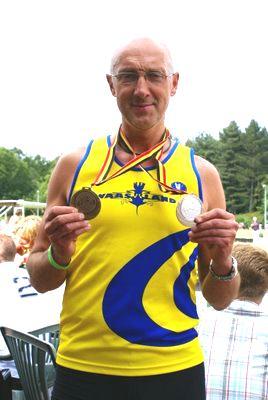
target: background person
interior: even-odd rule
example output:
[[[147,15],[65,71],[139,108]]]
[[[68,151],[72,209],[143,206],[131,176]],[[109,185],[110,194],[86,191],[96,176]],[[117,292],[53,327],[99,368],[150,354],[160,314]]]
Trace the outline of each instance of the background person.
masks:
[[[17,262],[15,262],[15,257],[17,253],[17,248],[13,238],[5,234],[0,234],[0,326],[6,326],[20,331],[27,332],[47,326],[59,323],[59,316],[61,308],[63,289],[62,287],[54,291],[43,294],[39,294],[30,284],[28,273],[25,268],[19,268]],[[0,332],[0,370],[7,368],[10,370],[12,377],[18,378],[18,374],[13,360],[6,360],[9,355],[9,351],[3,338]],[[12,391],[12,398],[20,400],[23,396],[20,391]]]
[[[41,217],[35,215],[31,215],[20,219],[14,227],[13,231],[13,235],[17,244],[17,251],[18,255],[16,260],[20,266],[25,266],[30,253],[33,247],[41,222]]]
[[[6,226],[7,232],[8,234],[12,233],[16,224],[23,218],[23,209],[20,207],[14,207],[14,211],[13,215],[9,219],[7,227]]]
[[[61,309],[63,291],[62,287],[53,292],[49,292],[45,294],[40,294],[34,289],[30,283],[28,272],[25,268],[19,268],[15,261],[16,249],[16,244],[10,236],[4,234],[0,234],[0,302],[1,306],[0,311],[0,325],[27,332],[47,326],[59,323],[59,316]],[[8,352],[5,344],[1,336],[0,349],[0,355],[3,356]]]
[[[54,400],[93,399],[136,399],[203,400],[205,395],[203,358],[195,328],[198,322],[194,290],[197,279],[197,258],[204,297],[217,309],[225,308],[237,294],[239,282],[231,252],[237,228],[233,215],[225,211],[225,198],[218,173],[210,163],[199,157],[195,157],[190,149],[180,144],[178,139],[169,136],[164,120],[170,97],[176,94],[179,76],[174,72],[170,55],[166,48],[149,39],[137,39],[115,52],[107,79],[112,94],[116,99],[123,120],[118,134],[91,141],[87,149],[81,149],[62,157],[55,168],[49,184],[47,206],[41,227],[27,265],[33,285],[42,292],[56,288],[66,280],[66,286],[61,317],[61,339],[57,358],[58,366],[53,395]],[[179,196],[171,190],[167,192],[163,189],[165,175],[168,186],[181,187],[203,199],[204,213],[196,218],[196,225],[190,230],[176,219],[176,207]],[[89,190],[82,189],[93,182],[90,204],[98,205],[90,222],[86,221],[87,206],[83,213],[70,204],[71,195],[89,196]],[[102,181],[130,162],[131,169],[112,180]],[[140,157],[134,167],[135,154]],[[160,182],[155,182],[160,173]]]
[[[5,234],[0,234],[0,262],[3,265],[1,266],[6,265],[2,263],[8,263],[7,264],[11,263],[12,264],[14,260],[16,253],[16,246],[12,238],[9,236]]]
[[[205,353],[207,400],[226,399],[243,400],[247,399],[262,400],[268,398],[268,377],[267,360],[268,338],[268,312],[259,306],[268,290],[268,253],[264,250],[251,245],[235,244],[233,253],[237,260],[241,279],[241,283],[238,298],[231,303],[228,308],[222,311],[211,310],[202,316],[199,328],[199,337]]]
[[[253,243],[256,243],[259,239],[260,229],[260,225],[258,221],[256,216],[255,215],[252,219],[252,222],[250,227],[251,227],[253,235]]]

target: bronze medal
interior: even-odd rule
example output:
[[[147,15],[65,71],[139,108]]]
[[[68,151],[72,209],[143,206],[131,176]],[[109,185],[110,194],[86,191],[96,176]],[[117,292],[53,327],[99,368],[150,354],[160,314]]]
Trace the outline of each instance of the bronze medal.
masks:
[[[196,195],[192,194],[184,194],[186,195],[182,195],[177,205],[176,214],[178,219],[182,224],[186,226],[191,227],[195,225],[195,221],[194,223],[195,218],[203,212],[203,205],[201,200]]]
[[[101,203],[100,199],[97,194],[90,189],[91,188],[85,188],[85,187],[73,194],[73,195],[71,199],[70,205],[78,209],[78,211],[84,214],[85,215],[85,219],[89,220],[94,218],[99,214],[101,207]]]

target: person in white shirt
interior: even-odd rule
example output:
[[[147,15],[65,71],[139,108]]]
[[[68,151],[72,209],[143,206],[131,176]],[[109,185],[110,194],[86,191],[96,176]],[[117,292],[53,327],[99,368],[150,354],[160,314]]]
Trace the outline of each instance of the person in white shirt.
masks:
[[[26,332],[29,332],[47,326],[58,323],[61,309],[63,290],[62,286],[58,290],[44,294],[40,294],[31,286],[28,273],[25,268],[19,268],[14,261],[16,253],[16,246],[13,240],[10,236],[4,234],[0,234],[0,326],[5,326]],[[2,337],[0,340],[0,357],[5,355],[8,352]]]
[[[241,281],[238,298],[231,303],[228,308],[222,311],[211,310],[202,316],[199,328],[199,338],[205,354],[205,365],[207,400],[227,399],[232,400],[261,400],[268,399],[268,352],[268,313],[261,303],[268,290],[268,253],[264,250],[253,245],[235,244],[232,255],[237,259]]]

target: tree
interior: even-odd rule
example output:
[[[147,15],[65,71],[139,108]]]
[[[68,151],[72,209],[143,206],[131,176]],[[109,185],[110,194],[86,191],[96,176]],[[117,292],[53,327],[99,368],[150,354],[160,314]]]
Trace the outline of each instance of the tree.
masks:
[[[265,128],[261,129],[256,121],[252,120],[242,136],[243,146],[243,153],[245,161],[244,164],[244,169],[245,181],[248,197],[247,211],[254,211],[261,203],[261,195],[262,188],[261,184],[264,182],[266,173],[268,175],[268,134]]]
[[[39,186],[40,196],[40,201],[42,202],[46,202],[47,197],[47,193],[48,185],[52,170],[54,167],[57,161],[57,159],[56,159],[51,162],[49,171],[48,172],[45,176],[43,176],[42,180]]]
[[[28,197],[30,197],[36,187],[34,182],[33,175],[26,162],[20,159],[17,153],[10,150],[4,148],[0,148],[0,199],[18,199]]]
[[[204,158],[212,163],[217,166],[218,162],[219,162],[220,150],[219,141],[214,138],[209,134],[203,133],[202,133],[197,137],[193,141],[189,140],[186,143],[186,145],[191,147],[194,148],[196,154]]]
[[[31,157],[28,156],[24,159],[27,163],[32,172],[34,179],[36,183],[36,191],[38,188],[40,196],[40,201],[44,202],[46,201],[47,193],[47,187],[49,179],[49,178],[57,160],[49,161],[43,158],[39,155],[38,155],[34,157]]]
[[[247,204],[247,194],[245,190],[245,181],[244,166],[242,154],[243,147],[241,139],[241,132],[235,121],[232,121],[227,128],[223,129],[223,133],[220,133],[221,151],[220,160],[218,165],[226,197],[227,209],[234,214],[244,212]]]
[[[20,149],[14,148],[10,150],[4,148],[0,148],[0,199],[21,199],[33,201],[36,201],[37,190],[39,190],[40,197],[40,201],[45,201],[47,192],[47,183],[52,170],[57,160],[48,161],[40,156],[31,157],[24,154]]]

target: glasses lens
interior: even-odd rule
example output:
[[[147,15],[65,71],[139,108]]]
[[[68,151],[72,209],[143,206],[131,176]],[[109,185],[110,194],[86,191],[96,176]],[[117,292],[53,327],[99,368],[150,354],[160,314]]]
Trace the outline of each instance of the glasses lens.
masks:
[[[137,72],[121,72],[115,76],[120,84],[133,84],[137,82],[140,76],[144,76],[148,83],[149,82],[153,84],[159,84],[163,83],[167,76],[162,73],[163,72],[157,71],[147,71],[142,75]]]
[[[148,71],[146,74],[146,78],[149,82],[154,83],[162,83],[165,79],[165,75],[158,71]]]
[[[123,84],[127,84],[136,82],[138,79],[138,74],[134,72],[123,72],[116,75],[116,76],[119,82]]]

